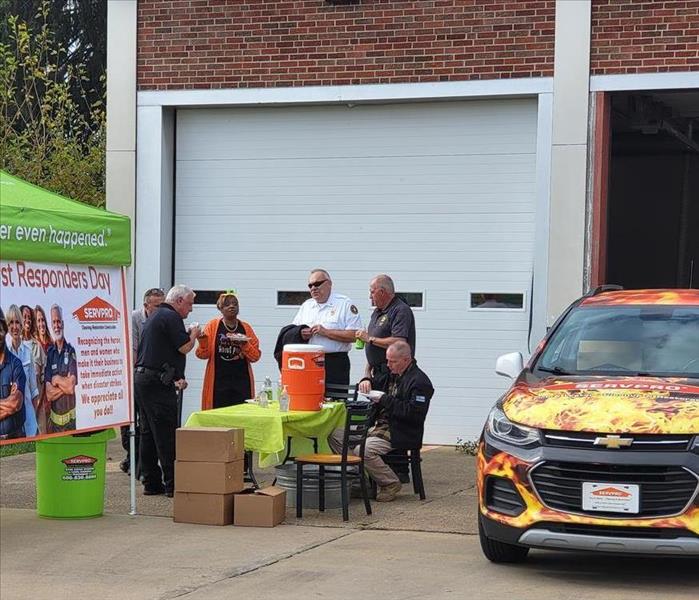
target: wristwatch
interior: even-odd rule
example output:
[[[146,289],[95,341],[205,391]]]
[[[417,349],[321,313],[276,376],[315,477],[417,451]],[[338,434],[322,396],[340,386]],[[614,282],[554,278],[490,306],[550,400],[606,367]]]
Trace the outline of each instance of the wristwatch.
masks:
[[[372,337],[369,337],[368,343],[370,344],[374,344],[374,342],[376,338],[374,336],[370,336]]]

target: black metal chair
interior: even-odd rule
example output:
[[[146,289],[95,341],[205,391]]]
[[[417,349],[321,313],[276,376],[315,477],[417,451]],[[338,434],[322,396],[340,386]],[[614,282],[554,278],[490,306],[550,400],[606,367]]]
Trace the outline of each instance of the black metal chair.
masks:
[[[304,465],[318,465],[318,505],[321,512],[325,511],[325,479],[340,479],[343,521],[349,521],[349,498],[348,481],[358,478],[367,516],[372,514],[364,466],[364,453],[367,434],[371,423],[371,406],[366,403],[348,403],[347,408],[347,415],[344,429],[342,450],[341,454],[314,454],[298,456],[294,459],[297,467],[296,514],[297,518],[302,518],[303,500],[303,481],[315,479],[316,474],[304,473]],[[339,471],[330,471],[325,469],[329,466],[339,467]],[[354,455],[349,451],[354,448],[358,448],[358,455]],[[348,470],[356,467],[356,472]]]
[[[382,457],[383,461],[398,474],[402,467],[410,468],[410,476],[412,480],[414,493],[419,495],[420,500],[425,500],[426,496],[424,486],[424,482],[422,476],[420,447],[407,450],[394,450],[390,452]],[[372,479],[372,496],[375,496],[376,490],[376,484]]]
[[[357,401],[358,390],[358,386],[355,384],[341,385],[343,384],[326,384],[325,391],[326,397],[337,401],[341,401],[345,403]]]

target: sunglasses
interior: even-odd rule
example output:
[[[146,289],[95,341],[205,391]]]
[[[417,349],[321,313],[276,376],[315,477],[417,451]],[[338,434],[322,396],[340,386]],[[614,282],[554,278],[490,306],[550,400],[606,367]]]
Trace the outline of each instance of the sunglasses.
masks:
[[[308,286],[309,289],[318,288],[326,282],[328,281],[327,279],[319,281],[309,283]]]

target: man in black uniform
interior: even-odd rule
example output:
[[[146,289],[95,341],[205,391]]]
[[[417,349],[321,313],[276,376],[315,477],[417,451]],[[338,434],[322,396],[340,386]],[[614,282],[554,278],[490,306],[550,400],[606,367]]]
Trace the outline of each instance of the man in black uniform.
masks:
[[[394,450],[404,450],[421,447],[424,430],[424,423],[434,391],[432,384],[426,374],[418,368],[412,356],[410,347],[407,342],[400,340],[390,345],[386,352],[388,372],[383,371],[371,378],[362,379],[359,385],[368,391],[373,390],[383,392],[379,397],[371,397],[375,404],[374,423],[368,434],[364,455],[366,469],[378,486],[377,502],[392,502],[401,488],[401,482],[392,469],[382,460],[382,456]],[[329,439],[329,443],[334,452],[341,453],[344,429],[336,429]]]
[[[174,487],[175,434],[177,426],[177,390],[186,389],[185,373],[186,355],[194,346],[196,339],[201,333],[197,324],[186,331],[183,321],[191,312],[195,295],[191,288],[177,284],[168,293],[165,300],[146,322],[142,334],[135,366],[135,399],[142,417],[140,440],[141,473],[144,486],[144,495],[163,494],[172,498]]]
[[[367,330],[359,330],[356,335],[366,343],[365,350],[367,361],[365,376],[369,378],[382,372],[387,372],[386,357],[386,349],[396,341],[404,341],[408,343],[413,357],[415,356],[415,322],[412,310],[402,299],[395,295],[395,288],[393,280],[388,275],[380,274],[371,280],[369,290],[372,302],[375,307]]]
[[[379,274],[370,281],[369,291],[374,308],[367,331],[358,331],[357,336],[365,342],[365,352],[367,360],[365,371],[365,378],[376,377],[388,374],[388,368],[386,362],[386,349],[393,343],[400,340],[408,342],[414,359],[415,353],[415,319],[411,308],[400,298],[396,296],[394,283],[391,277],[385,274]],[[406,483],[410,481],[408,465],[400,463],[394,467],[401,482]],[[368,383],[360,384],[360,391],[368,391]]]

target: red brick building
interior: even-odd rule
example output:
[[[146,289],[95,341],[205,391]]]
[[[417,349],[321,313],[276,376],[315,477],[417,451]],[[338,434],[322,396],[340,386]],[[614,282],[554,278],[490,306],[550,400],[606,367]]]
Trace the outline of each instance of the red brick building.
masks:
[[[185,282],[201,291],[195,318],[201,322],[215,313],[205,292],[232,287],[239,291],[243,313],[261,334],[263,361],[256,366],[258,377],[276,372],[270,355],[278,328],[291,320],[309,268],[322,266],[332,272],[337,291],[354,298],[366,323],[372,310],[365,299],[368,280],[377,272],[389,272],[414,306],[418,330],[417,358],[440,390],[427,423],[427,442],[453,443],[457,436],[474,437],[502,385],[492,372],[495,356],[510,350],[529,351],[564,305],[588,288],[605,282],[631,287],[683,287],[699,285],[699,133],[699,0],[277,0],[110,0],[109,196],[111,205],[135,215],[135,297],[152,285]],[[193,383],[188,402],[195,408],[200,366],[189,361]],[[363,356],[351,353],[354,376],[363,371]]]

